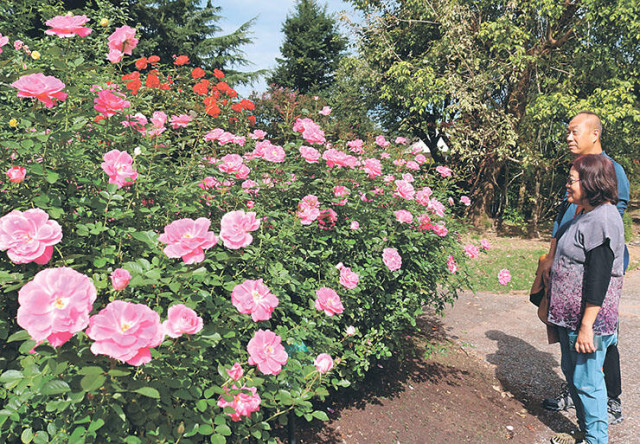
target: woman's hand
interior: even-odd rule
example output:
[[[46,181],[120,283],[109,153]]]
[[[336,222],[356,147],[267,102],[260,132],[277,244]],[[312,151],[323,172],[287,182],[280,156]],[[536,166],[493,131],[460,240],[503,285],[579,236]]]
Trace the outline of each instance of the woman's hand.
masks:
[[[580,328],[578,334],[575,346],[575,350],[579,353],[592,353],[596,351],[594,344],[594,335],[592,326],[585,325],[583,324]]]

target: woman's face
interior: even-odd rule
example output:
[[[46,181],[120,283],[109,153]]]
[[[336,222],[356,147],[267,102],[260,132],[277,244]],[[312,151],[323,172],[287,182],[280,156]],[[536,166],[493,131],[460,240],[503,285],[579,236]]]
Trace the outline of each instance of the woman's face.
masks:
[[[578,205],[582,205],[584,198],[579,175],[577,171],[572,167],[570,170],[566,185],[567,193],[567,199],[570,203]]]

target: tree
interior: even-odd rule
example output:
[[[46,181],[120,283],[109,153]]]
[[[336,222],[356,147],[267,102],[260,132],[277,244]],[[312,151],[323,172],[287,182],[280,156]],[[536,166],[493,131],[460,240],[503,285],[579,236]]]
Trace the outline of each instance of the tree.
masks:
[[[283,59],[276,58],[278,64],[272,76],[268,79],[268,83],[297,90],[302,93],[317,93],[327,89],[333,82],[335,72],[346,46],[346,39],[338,33],[335,19],[327,14],[326,5],[321,8],[315,0],[297,0],[294,15],[288,15],[283,25],[282,30],[285,36],[285,40],[280,49]]]
[[[639,22],[640,5],[633,2],[610,2],[595,0],[553,2],[545,0],[506,1],[436,0],[428,2],[418,0],[392,1],[352,0],[355,6],[366,13],[367,19],[361,32],[360,51],[371,69],[378,72],[381,116],[385,126],[396,126],[431,142],[433,134],[448,134],[453,152],[450,161],[458,163],[468,176],[475,198],[471,213],[477,220],[484,214],[500,218],[508,207],[520,210],[535,232],[540,220],[548,217],[565,174],[560,168],[567,159],[564,141],[565,124],[571,116],[582,109],[590,109],[602,115],[608,137],[605,144],[607,151],[618,156],[637,150],[639,139],[634,128],[639,120],[637,62],[640,57]],[[432,151],[437,161],[445,160],[436,152]]]

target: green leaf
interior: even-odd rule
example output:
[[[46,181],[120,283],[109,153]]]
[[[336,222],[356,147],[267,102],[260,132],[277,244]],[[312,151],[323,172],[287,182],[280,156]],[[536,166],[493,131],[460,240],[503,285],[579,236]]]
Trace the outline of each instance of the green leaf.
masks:
[[[79,368],[78,374],[83,375],[91,375],[100,374],[105,372],[103,368],[96,366],[88,366],[80,369]]]
[[[202,435],[210,435],[212,434],[214,429],[213,428],[211,425],[207,424],[203,424],[199,426],[198,433]]]
[[[83,389],[88,392],[94,391],[98,389],[103,386],[106,380],[106,376],[101,374],[89,374],[82,378],[80,383]]]
[[[214,444],[226,444],[226,438],[223,436],[219,434],[213,434],[215,435],[211,435],[210,440],[211,443]]]
[[[59,174],[52,171],[47,171],[46,177],[45,179],[48,183],[52,184],[56,182],[59,178]]]
[[[70,387],[67,383],[61,380],[51,380],[44,384],[40,390],[41,393],[45,395],[55,395],[68,392],[70,391]]]
[[[128,376],[131,372],[127,370],[119,369],[112,369],[110,370],[109,370],[108,374],[113,377],[119,377]]]
[[[49,438],[48,434],[44,431],[38,431],[35,435],[33,441],[36,444],[45,444],[49,442]]]
[[[24,443],[30,443],[33,439],[33,433],[31,428],[28,428],[24,430],[21,435],[21,441]]]
[[[97,420],[92,421],[88,429],[88,431],[93,433],[94,432],[102,427],[105,423],[105,421],[101,418],[95,419]]]
[[[232,433],[231,429],[225,424],[224,424],[216,427],[215,431],[219,434],[225,436],[230,436]]]
[[[329,421],[329,417],[328,416],[325,412],[321,411],[314,411],[312,414],[312,416],[323,421]]]
[[[131,236],[135,239],[145,243],[146,244],[151,247],[155,246],[157,242],[157,237],[158,235],[152,231],[147,231],[145,232],[135,232],[131,233]]]
[[[15,370],[8,370],[1,374],[0,376],[0,383],[12,382],[13,381],[20,380],[23,378],[23,374],[21,371]]]
[[[22,341],[27,340],[31,338],[30,334],[25,330],[21,330],[11,335],[7,340],[7,342]]]
[[[158,399],[160,398],[160,396],[159,392],[155,388],[149,387],[141,387],[133,391],[147,397]]]

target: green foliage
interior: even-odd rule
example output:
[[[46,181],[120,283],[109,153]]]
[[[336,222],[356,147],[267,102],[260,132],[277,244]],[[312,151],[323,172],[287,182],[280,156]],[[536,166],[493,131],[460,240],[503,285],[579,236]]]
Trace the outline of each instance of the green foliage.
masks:
[[[312,402],[327,396],[329,388],[337,389],[358,382],[371,365],[396,353],[425,305],[440,311],[454,300],[466,265],[457,236],[466,228],[449,213],[436,217],[419,202],[395,197],[395,182],[368,176],[362,168],[326,167],[326,163],[308,163],[299,156],[299,146],[312,144],[292,130],[293,116],[269,127],[269,137],[282,145],[287,159],[276,164],[251,155],[259,142],[250,137],[252,104],[243,101],[208,72],[207,96],[197,93],[191,67],[160,62],[131,74],[119,64],[108,64],[101,55],[106,53],[106,39],[116,22],[82,39],[46,36],[28,43],[42,53],[38,61],[8,45],[0,56],[0,172],[17,165],[27,168],[24,182],[0,182],[0,217],[14,210],[42,209],[61,226],[63,235],[48,264],[14,264],[3,250],[0,259],[0,436],[10,442],[235,442],[275,442],[271,429],[291,411],[307,420],[327,418]],[[96,314],[114,299],[145,304],[165,319],[169,308],[180,303],[192,308],[204,319],[204,328],[199,334],[168,338],[151,350],[151,362],[137,367],[91,351],[92,340],[82,331],[59,347],[36,343],[16,322],[20,289],[44,269],[68,266],[90,278],[99,293],[91,314]],[[190,264],[167,256],[158,236],[173,220],[207,218],[213,231],[218,232],[222,217],[230,211],[252,209],[261,222],[247,248],[227,249],[222,241],[206,251],[204,261]],[[459,191],[427,162],[410,171],[401,162],[415,158],[403,145],[392,144],[385,151],[368,139],[361,159],[380,158],[384,173],[399,176],[412,171],[415,189],[429,186],[438,201],[458,200]],[[231,290],[247,279],[261,279],[280,300],[270,319],[254,322],[231,303]],[[279,374],[263,374],[248,362],[247,344],[259,328],[278,333],[290,356]],[[21,76],[38,71],[64,81],[67,99],[48,109],[35,99],[18,98],[11,84]],[[131,153],[138,176],[133,184],[118,188],[101,168],[105,153],[115,149]],[[316,194],[322,210],[333,209],[338,218],[334,227],[323,231],[318,222],[303,226],[295,212],[302,197]],[[218,407],[220,399],[230,400],[239,393],[232,385],[254,387],[261,398],[260,410],[233,422],[233,407]],[[221,170],[220,159],[229,154],[244,155],[257,191],[249,193],[235,174]],[[112,88],[127,99],[129,106],[106,118],[93,109],[100,88]],[[445,224],[451,234],[444,236],[396,221],[395,210],[430,214],[433,223]],[[148,117],[159,111],[170,117],[186,114],[194,119],[185,127],[149,123],[124,126],[125,116],[140,113]],[[331,317],[314,307],[316,289],[326,286],[337,290],[346,309]],[[402,269],[392,272],[382,263],[382,250],[395,247],[402,256]],[[339,261],[359,275],[358,287],[348,290],[339,284]],[[133,277],[126,288],[116,292],[108,278],[116,268],[126,268]],[[330,353],[336,366],[328,373],[320,374],[312,362],[319,353]],[[208,136],[216,127],[246,138],[229,143],[212,141]],[[243,364],[244,376],[234,383],[226,372],[236,362]],[[344,202],[333,193],[334,186],[345,186],[352,192]],[[452,275],[446,265],[451,255],[462,269]],[[296,111],[302,117],[316,117],[314,108]],[[329,139],[333,146],[346,151],[345,140]],[[102,17],[86,10],[94,24]],[[359,221],[360,229],[351,229],[351,221]],[[156,74],[160,87],[148,81]],[[346,327],[353,326],[356,334],[347,335]]]
[[[514,206],[525,215],[533,230],[548,216],[556,201],[556,191],[561,189],[568,157],[564,140],[567,121],[579,111],[585,109],[600,113],[604,124],[603,148],[616,159],[637,157],[638,141],[637,124],[640,119],[637,91],[639,49],[640,7],[636,2],[605,2],[593,0],[579,2],[442,0],[427,2],[417,0],[382,2],[353,0],[353,4],[366,14],[365,26],[361,29],[360,51],[377,80],[381,99],[377,108],[386,129],[399,128],[424,140],[438,161],[443,155],[434,149],[439,135],[446,134],[451,152],[450,161],[458,165],[473,185],[471,216],[477,219],[483,213],[502,218],[504,209]],[[516,191],[517,202],[508,202],[513,190],[527,189],[527,193]]]
[[[278,64],[272,76],[268,79],[268,83],[288,88],[304,93],[318,93],[324,91],[332,85],[335,73],[346,44],[346,39],[339,34],[335,19],[326,13],[326,5],[321,8],[316,0],[297,0],[294,14],[287,17],[282,27],[282,31],[286,38],[280,50],[284,58],[277,60]]]

